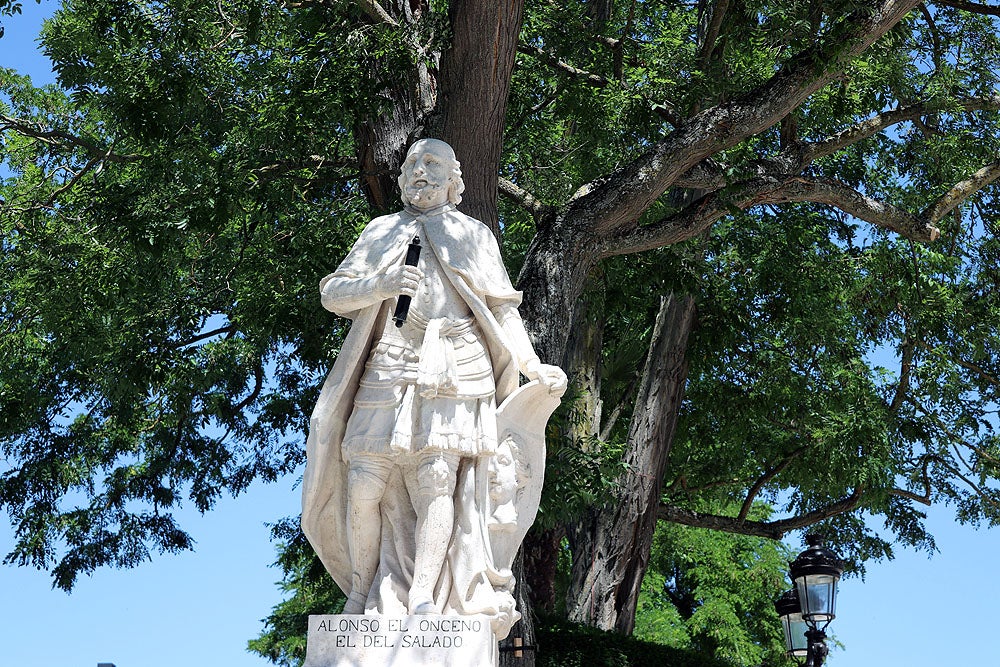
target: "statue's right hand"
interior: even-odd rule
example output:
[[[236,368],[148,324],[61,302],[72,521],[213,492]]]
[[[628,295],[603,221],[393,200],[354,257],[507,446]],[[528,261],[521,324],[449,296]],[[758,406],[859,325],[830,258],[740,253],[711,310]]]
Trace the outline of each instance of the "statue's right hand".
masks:
[[[423,277],[423,273],[417,266],[402,265],[389,268],[381,277],[378,284],[378,292],[384,299],[399,295],[414,296],[420,281]]]

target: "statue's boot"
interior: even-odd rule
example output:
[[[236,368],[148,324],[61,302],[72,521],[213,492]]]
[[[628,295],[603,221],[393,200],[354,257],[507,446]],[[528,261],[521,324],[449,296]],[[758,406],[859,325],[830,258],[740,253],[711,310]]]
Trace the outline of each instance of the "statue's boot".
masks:
[[[434,602],[429,595],[422,595],[418,593],[414,595],[410,598],[410,603],[408,607],[408,613],[411,615],[431,615],[440,614],[441,610]]]
[[[342,614],[362,614],[364,613],[367,600],[367,596],[357,590],[352,590],[344,606]]]

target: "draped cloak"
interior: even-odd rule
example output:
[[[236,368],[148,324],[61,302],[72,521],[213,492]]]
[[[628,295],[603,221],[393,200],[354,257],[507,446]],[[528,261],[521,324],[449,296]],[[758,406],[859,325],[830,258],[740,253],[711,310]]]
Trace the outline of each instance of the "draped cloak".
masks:
[[[321,290],[332,277],[366,279],[402,263],[408,242],[419,233],[425,252],[434,252],[444,273],[471,310],[480,329],[493,369],[497,405],[518,387],[519,375],[513,346],[490,309],[503,304],[520,305],[521,293],[513,288],[502,262],[496,239],[484,224],[459,212],[448,210],[438,215],[419,215],[406,211],[371,220],[337,271],[320,281]],[[370,349],[396,299],[389,299],[343,315],[352,320],[351,328],[324,384],[311,418],[307,447],[307,464],[303,482],[302,528],[329,573],[344,592],[351,591],[352,568],[347,548],[347,466],[340,452],[346,426],[354,406],[354,399]],[[486,458],[462,460],[455,491],[455,524],[449,549],[435,593],[435,602],[447,613],[496,615],[507,612],[506,629],[518,618],[508,592],[513,584],[508,563],[494,564],[486,522],[489,505]],[[383,526],[379,569],[365,608],[370,613],[405,614],[413,561],[415,514],[398,471],[391,477],[382,501]],[[496,628],[501,638],[507,630]]]

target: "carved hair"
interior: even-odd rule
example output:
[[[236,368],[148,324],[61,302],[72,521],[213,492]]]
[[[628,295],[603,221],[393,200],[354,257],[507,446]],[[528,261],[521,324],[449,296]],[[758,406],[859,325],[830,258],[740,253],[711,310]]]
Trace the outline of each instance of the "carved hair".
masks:
[[[406,198],[407,176],[407,170],[416,162],[418,153],[425,152],[431,152],[451,162],[451,168],[448,178],[448,201],[455,206],[461,203],[465,187],[459,163],[451,146],[445,142],[437,139],[423,139],[414,143],[409,149],[405,160],[401,167],[401,171],[398,182],[404,204],[409,203]]]

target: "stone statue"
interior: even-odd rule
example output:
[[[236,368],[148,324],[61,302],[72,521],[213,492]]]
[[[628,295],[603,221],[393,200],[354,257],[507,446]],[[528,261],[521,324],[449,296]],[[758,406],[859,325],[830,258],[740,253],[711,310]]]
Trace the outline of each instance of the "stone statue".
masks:
[[[511,286],[494,237],[486,225],[455,210],[464,187],[458,162],[449,144],[428,138],[411,146],[399,178],[405,210],[371,221],[340,266],[320,282],[323,307],[352,320],[351,328],[314,410],[307,447],[308,462],[303,485],[303,529],[329,572],[348,596],[344,614],[485,614],[493,618],[493,631],[502,639],[519,616],[514,607],[511,561],[537,509],[544,463],[544,426],[566,387],[566,376],[558,367],[542,364],[533,349],[517,309],[522,295]],[[413,299],[406,319],[397,324],[390,316],[400,295]],[[404,256],[416,236],[422,247],[417,266],[405,265]],[[519,372],[533,382],[519,389]]]

